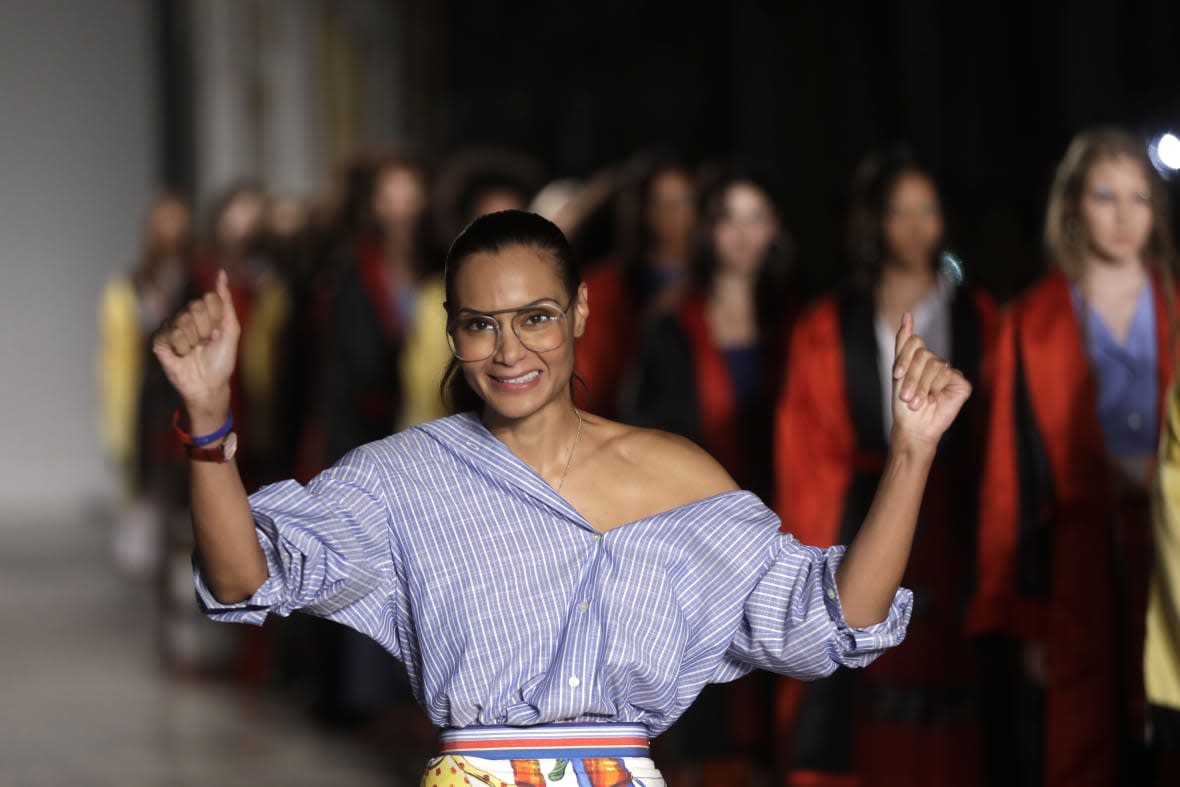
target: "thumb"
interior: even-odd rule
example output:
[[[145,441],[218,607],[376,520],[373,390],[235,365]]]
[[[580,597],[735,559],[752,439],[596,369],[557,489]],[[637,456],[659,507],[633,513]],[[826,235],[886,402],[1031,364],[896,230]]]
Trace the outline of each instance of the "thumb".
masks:
[[[900,328],[896,336],[895,347],[895,358],[899,357],[902,349],[905,344],[913,334],[913,317],[911,312],[907,311],[903,315]]]
[[[228,276],[225,269],[219,270],[216,282],[216,291],[222,303],[223,309],[223,316],[222,321],[224,326],[237,326],[237,318],[233,300],[228,284]]]

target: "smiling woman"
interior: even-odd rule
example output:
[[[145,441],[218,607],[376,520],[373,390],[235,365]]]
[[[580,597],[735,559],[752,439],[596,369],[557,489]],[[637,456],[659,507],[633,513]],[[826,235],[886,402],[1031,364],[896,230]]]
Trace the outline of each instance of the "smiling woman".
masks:
[[[214,619],[255,623],[299,609],[342,623],[373,638],[407,667],[416,696],[442,734],[442,750],[422,782],[426,784],[583,785],[663,785],[647,754],[648,740],[674,723],[708,682],[729,682],[757,668],[808,679],[867,664],[904,637],[912,595],[898,586],[911,543],[918,504],[938,439],[970,393],[970,386],[904,326],[897,343],[893,448],[876,503],[850,550],[809,548],[779,530],[779,519],[752,493],[741,491],[711,456],[682,438],[618,424],[575,409],[571,394],[575,342],[590,316],[589,299],[560,230],[537,215],[509,210],[477,219],[456,239],[447,258],[446,291],[453,361],[446,380],[455,414],[357,448],[306,486],[283,481],[246,498],[233,460],[203,461],[211,452],[191,455],[193,513],[199,559],[196,587],[204,609]],[[239,329],[223,276],[216,291],[195,302],[156,337],[155,352],[185,403],[192,438],[215,449],[227,427],[228,386]]]

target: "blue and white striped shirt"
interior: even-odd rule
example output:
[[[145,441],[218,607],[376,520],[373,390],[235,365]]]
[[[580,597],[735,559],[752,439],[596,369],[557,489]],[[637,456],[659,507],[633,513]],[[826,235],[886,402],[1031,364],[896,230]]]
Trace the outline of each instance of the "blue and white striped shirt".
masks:
[[[286,615],[297,609],[338,621],[372,637],[406,665],[416,697],[436,726],[529,725],[563,721],[641,722],[655,736],[673,723],[708,682],[729,682],[757,667],[805,679],[827,676],[839,666],[861,667],[903,639],[911,608],[910,591],[900,589],[884,622],[864,629],[847,626],[833,578],[843,550],[808,547],[779,531],[779,519],[751,492],[722,493],[600,533],[542,479],[468,413],[424,424],[355,450],[305,487],[290,481],[265,487],[249,499],[270,576],[250,599],[235,605],[218,604],[197,572],[196,587],[204,610],[214,619],[260,624],[268,613]]]

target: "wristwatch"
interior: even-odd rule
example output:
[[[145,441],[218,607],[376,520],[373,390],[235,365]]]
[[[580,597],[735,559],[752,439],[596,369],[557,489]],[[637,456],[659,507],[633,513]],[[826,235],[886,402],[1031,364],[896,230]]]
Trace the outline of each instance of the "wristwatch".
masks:
[[[182,425],[185,416],[179,408],[173,413],[172,424],[178,439],[185,445],[188,458],[192,460],[223,463],[232,460],[237,450],[237,434],[232,431],[234,423],[232,410],[228,412],[226,420],[219,429],[209,434],[198,436],[190,435]]]
[[[188,458],[192,460],[223,463],[232,460],[236,453],[238,441],[236,433],[230,431],[219,445],[198,447],[190,444],[186,446]]]

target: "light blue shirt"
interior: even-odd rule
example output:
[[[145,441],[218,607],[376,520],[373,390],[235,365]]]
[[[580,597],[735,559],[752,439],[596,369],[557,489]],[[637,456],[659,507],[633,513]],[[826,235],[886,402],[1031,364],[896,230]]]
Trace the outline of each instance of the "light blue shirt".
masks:
[[[1098,400],[1097,406],[1108,453],[1117,457],[1137,457],[1155,454],[1159,435],[1158,392],[1158,354],[1154,288],[1148,283],[1141,291],[1126,341],[1120,344],[1100,317],[1092,308],[1088,308],[1086,331],[1089,356],[1097,377]],[[1075,307],[1080,315],[1083,302],[1075,285],[1074,294]]]
[[[779,531],[779,519],[753,493],[741,491],[716,495],[600,533],[470,413],[433,421],[355,450],[304,487],[290,481],[268,486],[250,497],[258,538],[267,558],[270,576],[251,598],[237,605],[217,604],[197,572],[196,587],[205,612],[217,620],[261,623],[269,612],[285,616],[298,608],[342,623],[370,636],[405,664],[416,696],[436,726],[529,725],[565,721],[642,723],[654,736],[671,725],[708,682],[729,682],[758,667],[807,680],[827,675],[840,666],[863,667],[903,638],[913,602],[909,590],[899,589],[885,622],[863,629],[850,628],[844,620],[834,575],[843,550],[808,547]]]

